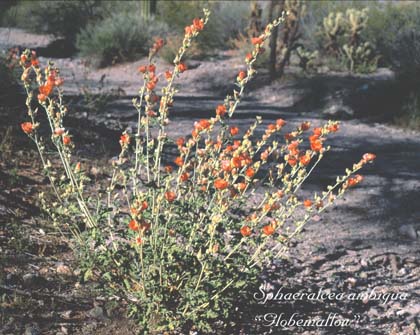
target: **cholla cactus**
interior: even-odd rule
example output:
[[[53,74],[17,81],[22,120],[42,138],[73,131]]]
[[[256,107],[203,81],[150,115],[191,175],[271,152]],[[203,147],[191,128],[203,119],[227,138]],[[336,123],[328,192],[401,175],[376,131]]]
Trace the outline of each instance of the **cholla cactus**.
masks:
[[[360,39],[361,32],[367,27],[368,15],[368,8],[366,8],[359,10],[351,8],[352,9],[347,9],[346,14],[346,18],[347,22],[346,22],[349,26],[350,43],[353,47],[359,43]]]
[[[344,35],[345,31],[345,21],[343,13],[340,12],[336,13],[332,12],[328,16],[324,18],[323,23],[324,32],[327,40],[325,48],[328,52],[333,54],[338,55],[340,51],[339,44],[339,39]]]
[[[316,64],[315,65],[317,58],[318,60],[319,53],[317,50],[312,52],[310,51],[305,50],[302,46],[300,46],[296,49],[296,53],[299,58],[299,65],[303,70],[305,72],[309,71],[314,69]]]
[[[334,13],[330,13],[323,21],[323,26],[326,39],[326,44],[325,48],[328,53],[341,60],[351,72],[358,71],[375,70],[378,58],[374,56],[373,49],[369,42],[363,41],[362,37],[362,33],[367,26],[368,18],[368,7],[361,10],[350,8],[344,13],[340,12]]]
[[[349,69],[352,73],[356,68],[363,72],[363,70],[370,70],[372,67],[376,69],[377,61],[377,57],[374,57],[371,45],[369,42],[365,42],[357,46],[354,46],[345,44],[343,47],[344,54],[347,58],[348,66]]]

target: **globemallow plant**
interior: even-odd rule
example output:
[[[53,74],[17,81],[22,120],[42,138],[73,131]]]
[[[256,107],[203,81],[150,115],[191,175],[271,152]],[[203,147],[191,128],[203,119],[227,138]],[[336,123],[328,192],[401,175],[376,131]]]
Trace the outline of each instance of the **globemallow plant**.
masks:
[[[339,130],[339,124],[332,120],[316,128],[306,121],[285,134],[283,130],[287,122],[279,118],[261,130],[262,119],[258,116],[245,131],[236,126],[233,118],[247,85],[256,74],[254,66],[274,28],[283,22],[283,16],[267,25],[260,36],[252,38],[253,49],[246,55],[244,64],[236,79],[236,87],[215,109],[213,117],[195,122],[190,135],[176,139],[169,138],[168,131],[172,125],[170,115],[177,89],[176,81],[188,69],[182,60],[192,42],[206,26],[210,13],[204,9],[204,15],[185,27],[184,37],[172,68],[159,74],[153,59],[165,42],[158,38],[150,50],[148,63],[138,69],[144,81],[133,104],[138,114],[137,126],[132,132],[124,131],[120,137],[121,153],[112,161],[110,181],[105,188],[88,179],[83,166],[74,155],[74,138],[64,123],[64,118],[68,111],[63,102],[62,80],[58,68],[51,63],[42,68],[34,52],[27,50],[19,58],[23,70],[22,81],[27,93],[28,121],[22,123],[22,130],[33,140],[40,155],[44,171],[53,186],[54,199],[41,193],[41,201],[58,229],[72,232],[84,280],[98,280],[110,299],[128,307],[128,315],[139,323],[141,334],[161,332],[169,333],[194,329],[215,334],[215,328],[227,327],[236,313],[237,301],[258,282],[258,276],[273,259],[282,255],[307,222],[330,206],[350,188],[360,183],[363,177],[357,173],[364,165],[373,161],[376,155],[367,153],[324,191],[303,200],[298,191],[331,147],[325,145],[328,137]],[[50,135],[47,139],[40,132],[40,112],[45,114]],[[179,152],[173,162],[164,161],[164,153],[175,146]],[[62,164],[60,168],[50,163],[51,144]],[[156,90],[156,83],[162,80],[166,82],[159,96]],[[256,191],[263,186],[263,194]]]

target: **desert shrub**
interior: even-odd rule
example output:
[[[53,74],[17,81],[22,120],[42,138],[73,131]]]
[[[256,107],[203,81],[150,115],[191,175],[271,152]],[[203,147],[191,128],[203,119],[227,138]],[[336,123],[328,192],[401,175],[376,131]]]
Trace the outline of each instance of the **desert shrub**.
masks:
[[[104,66],[119,62],[133,60],[146,54],[153,40],[158,37],[165,35],[168,30],[167,26],[163,23],[157,21],[153,18],[145,18],[134,12],[130,13],[120,12],[95,24],[91,24],[81,31],[77,38],[77,46],[82,56],[93,57],[97,65]]]
[[[366,33],[368,38],[375,46],[381,56],[381,64],[385,66],[391,66],[398,72],[402,74],[407,74],[412,73],[414,77],[418,77],[420,68],[419,66],[420,58],[420,35],[418,32],[420,28],[420,5],[415,2],[407,3],[399,2],[397,3],[388,3],[381,7],[371,11],[370,18]]]
[[[3,20],[5,24],[24,28],[31,31],[43,33],[49,33],[61,38],[64,38],[73,44],[80,29],[86,26],[88,22],[102,18],[103,12],[100,1],[96,0],[67,1],[65,0],[45,1],[39,0],[24,0],[16,2],[16,5],[8,9],[4,16]]]
[[[141,334],[195,329],[203,333],[213,333],[217,322],[222,328],[236,313],[235,302],[249,292],[263,269],[286,251],[291,241],[314,215],[321,213],[350,188],[361,182],[363,177],[355,173],[376,157],[372,154],[366,154],[324,191],[304,200],[298,191],[330,147],[325,145],[328,136],[339,130],[339,123],[331,121],[312,129],[308,122],[304,122],[288,133],[280,134],[286,121],[279,119],[268,125],[261,135],[256,132],[262,121],[258,116],[242,134],[232,118],[248,84],[255,74],[254,64],[274,27],[281,23],[280,18],[267,25],[261,36],[256,38],[235,83],[237,88],[216,107],[214,117],[195,122],[190,135],[175,140],[168,137],[167,129],[172,126],[168,116],[177,91],[176,80],[187,69],[182,61],[186,51],[207,23],[209,13],[205,10],[203,19],[194,19],[193,24],[185,27],[185,35],[171,70],[159,75],[153,57],[162,45],[155,45],[150,52],[149,62],[138,69],[143,75],[143,83],[133,104],[138,113],[137,127],[132,132],[124,131],[120,137],[121,153],[111,164],[109,185],[103,189],[89,181],[82,166],[72,154],[75,140],[63,122],[67,109],[62,103],[62,80],[57,69],[50,63],[44,70],[29,49],[22,55],[23,83],[27,93],[28,121],[22,123],[22,129],[36,144],[47,176],[56,194],[56,199],[51,201],[41,194],[41,202],[56,226],[73,231],[75,247],[81,255],[84,279],[96,278],[101,281],[106,293],[123,300],[129,307],[129,314],[142,325]],[[48,160],[49,151],[44,150],[46,143],[38,136],[39,120],[37,113],[42,111],[47,116],[51,133],[51,140],[62,161],[63,170],[53,170]],[[267,190],[255,206],[249,199],[261,185]],[[164,160],[169,147],[177,147],[177,156],[172,163]],[[167,80],[159,98],[155,91],[157,80]],[[33,109],[33,100],[38,102],[42,108]]]
[[[225,48],[230,46],[229,40],[244,32],[248,25],[251,1],[244,1],[236,2],[233,6],[231,1],[213,1],[209,4],[214,16],[214,20],[208,24],[205,32],[197,38],[197,44],[204,52],[211,51],[215,48]],[[208,1],[199,1],[164,1],[158,2],[157,8],[159,17],[163,20],[172,28],[177,31],[183,30],[186,18],[192,20],[194,16]]]

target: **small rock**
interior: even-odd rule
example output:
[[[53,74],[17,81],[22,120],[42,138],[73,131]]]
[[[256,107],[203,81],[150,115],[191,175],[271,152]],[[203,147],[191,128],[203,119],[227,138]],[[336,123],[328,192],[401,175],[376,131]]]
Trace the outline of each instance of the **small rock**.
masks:
[[[31,325],[26,327],[25,330],[25,331],[24,335],[39,335],[40,333],[39,327],[35,324],[36,325]]]
[[[24,286],[28,288],[32,286],[36,285],[38,279],[36,275],[31,273],[28,273],[24,275],[23,274],[23,278],[22,276]]]
[[[354,112],[352,108],[346,105],[342,104],[332,104],[323,111],[323,115],[329,117],[329,118],[340,119],[349,119],[353,117],[354,116]]]
[[[413,226],[414,225],[408,224],[404,224],[406,225],[402,225],[399,229],[399,233],[405,237],[410,239],[412,240],[416,240],[417,238],[417,234]]]
[[[350,285],[350,286],[355,287],[357,283],[357,279],[352,277],[350,278],[348,278],[347,281]]]
[[[57,274],[67,276],[71,276],[73,273],[71,269],[66,265],[62,264],[58,265],[56,270]]]
[[[361,266],[364,267],[368,267],[368,263],[366,259],[362,258],[360,261]]]
[[[107,318],[105,317],[103,308],[99,306],[97,306],[93,308],[88,312],[89,316],[95,319],[103,319]]]
[[[407,269],[403,267],[404,268],[402,268],[398,271],[398,275],[401,276],[407,275],[408,273]]]
[[[365,272],[361,272],[359,276],[361,279],[367,279],[368,277],[367,273]]]
[[[368,315],[369,313],[372,317],[376,318],[380,316],[380,315],[379,311],[375,308],[372,307],[368,312]]]

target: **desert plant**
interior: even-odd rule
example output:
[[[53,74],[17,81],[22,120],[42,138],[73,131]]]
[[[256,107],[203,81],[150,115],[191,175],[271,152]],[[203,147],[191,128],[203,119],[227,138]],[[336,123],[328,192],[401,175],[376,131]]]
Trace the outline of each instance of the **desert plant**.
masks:
[[[157,16],[175,31],[180,31],[184,28],[185,20],[193,19],[194,15],[205,5],[209,7],[213,14],[213,19],[208,24],[206,30],[197,38],[196,43],[203,52],[213,52],[214,49],[225,49],[230,46],[230,40],[236,38],[240,33],[244,33],[248,25],[250,1],[237,1],[233,7],[231,1],[209,1],[197,0],[195,1],[159,1],[157,8]]]
[[[298,42],[301,36],[300,27],[301,18],[305,15],[306,7],[303,0],[272,0],[270,6],[270,15],[275,15],[276,7],[279,14],[285,13],[285,21],[278,33],[278,28],[274,30],[270,42],[270,54],[269,69],[272,77],[282,77],[286,66],[289,62],[292,54],[299,46]]]
[[[133,60],[141,56],[146,55],[153,39],[159,36],[163,36],[168,30],[167,26],[163,23],[157,21],[153,18],[149,18],[139,17],[135,12],[131,13],[122,12],[113,15],[96,24],[89,25],[81,31],[77,38],[77,46],[82,56],[92,57],[96,60],[96,64],[101,67],[123,61]]]
[[[372,72],[377,68],[378,56],[374,54],[374,49],[371,43],[365,40],[362,35],[367,28],[368,16],[368,8],[359,9],[349,8],[344,12],[331,12],[328,16],[323,19],[323,29],[325,40],[324,49],[326,53],[342,62],[350,72]]]
[[[299,65],[302,69],[305,72],[309,72],[315,70],[317,61],[319,56],[319,54],[318,50],[312,51],[305,50],[302,46],[299,46],[296,50],[296,55],[298,56],[299,60]]]
[[[174,101],[176,79],[187,69],[182,60],[192,42],[207,24],[209,12],[205,10],[203,19],[193,19],[193,24],[186,27],[182,44],[174,60],[174,68],[165,72],[166,84],[159,98],[154,90],[161,77],[157,75],[153,58],[162,45],[157,43],[150,51],[149,62],[138,69],[143,76],[143,83],[133,104],[138,113],[138,121],[133,133],[123,132],[120,138],[121,152],[112,165],[112,176],[104,199],[85,196],[89,185],[80,163],[72,157],[73,140],[62,120],[67,111],[62,102],[61,81],[58,70],[51,62],[44,71],[39,65],[35,55],[27,51],[22,55],[23,81],[28,96],[27,105],[30,120],[22,124],[22,129],[36,144],[44,167],[58,198],[48,203],[54,223],[60,228],[65,224],[72,230],[86,268],[84,274],[86,279],[95,273],[99,274],[108,293],[127,302],[132,316],[142,325],[142,335],[152,331],[172,331],[187,326],[212,334],[216,322],[232,320],[235,303],[256,281],[264,266],[286,251],[291,241],[314,215],[322,212],[351,187],[362,181],[363,177],[355,173],[376,157],[368,153],[332,185],[310,199],[301,199],[298,192],[302,185],[330,148],[324,144],[326,137],[339,129],[338,123],[332,121],[313,129],[307,142],[306,135],[311,126],[307,121],[284,135],[285,143],[280,145],[280,133],[286,122],[280,119],[268,125],[261,138],[255,131],[262,121],[259,116],[242,135],[232,118],[243,96],[246,85],[256,74],[254,64],[273,29],[282,22],[281,18],[269,23],[261,35],[253,39],[253,50],[246,56],[244,68],[237,74],[237,89],[215,108],[215,116],[195,123],[190,136],[171,140],[168,135],[170,109]],[[63,163],[63,171],[56,176],[52,174],[44,142],[38,135],[37,110],[32,107],[35,99],[48,118],[52,141]],[[170,165],[164,161],[164,151],[173,144],[178,148],[179,154]],[[255,206],[248,202],[260,185],[265,186],[265,193]],[[86,229],[81,229],[80,220],[85,223]]]
[[[90,22],[103,18],[103,8],[100,1],[96,0],[82,0],[77,2],[61,0],[49,1],[35,0],[33,1],[23,0],[16,2],[15,6],[8,9],[4,16],[5,23],[11,25],[15,25],[32,31],[44,33],[50,33],[60,38],[64,38],[71,43],[75,43],[77,33]]]

